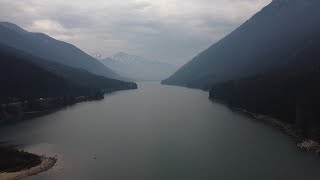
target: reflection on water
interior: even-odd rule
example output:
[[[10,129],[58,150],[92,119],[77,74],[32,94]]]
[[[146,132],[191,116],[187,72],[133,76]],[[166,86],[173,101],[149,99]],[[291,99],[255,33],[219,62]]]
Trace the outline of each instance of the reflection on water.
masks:
[[[301,152],[288,137],[273,129],[239,114],[234,113],[224,106],[210,101],[206,92],[178,87],[162,86],[156,83],[146,83],[139,86],[139,90],[119,92],[107,95],[103,101],[81,103],[50,115],[1,128],[0,133],[2,140],[23,145],[20,147],[39,154],[57,155],[59,159],[58,165],[52,170],[28,179],[72,179],[149,180],[173,180],[241,179],[245,180],[252,179],[266,180],[275,179],[309,179],[320,179],[320,160],[310,154]]]

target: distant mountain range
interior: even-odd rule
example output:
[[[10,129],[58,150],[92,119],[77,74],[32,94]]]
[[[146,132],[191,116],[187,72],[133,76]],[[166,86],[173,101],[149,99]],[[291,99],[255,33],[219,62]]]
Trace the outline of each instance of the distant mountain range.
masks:
[[[123,52],[118,52],[120,53],[117,53],[111,57],[100,59],[101,62],[108,67],[117,73],[124,77],[131,79],[135,81],[160,81],[166,78],[178,69],[177,66],[170,64],[157,61],[148,60],[142,57],[137,56],[128,54]]]
[[[308,44],[313,41],[320,31],[320,13],[319,9],[320,5],[320,0],[273,0],[271,3],[230,34],[198,55],[180,69],[170,77],[162,82],[164,84],[176,85],[206,89],[209,89],[213,84],[229,80],[239,79],[245,77],[258,73],[262,73],[274,68],[286,65],[292,61],[296,55],[308,48]]]
[[[29,32],[25,30],[14,24],[7,22],[0,22],[0,43],[5,45],[25,52],[38,57],[43,58],[50,61],[59,63],[68,66],[75,68],[82,69],[94,74],[104,76],[109,78],[118,79],[124,79],[105,66],[100,62],[94,58],[90,56],[75,46],[71,44],[65,42],[59,41],[45,34],[41,33],[35,33]]]

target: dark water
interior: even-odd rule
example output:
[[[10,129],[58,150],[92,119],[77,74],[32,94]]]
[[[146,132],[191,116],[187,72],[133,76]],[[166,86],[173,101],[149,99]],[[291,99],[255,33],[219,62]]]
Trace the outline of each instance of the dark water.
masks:
[[[119,92],[105,96],[105,100],[78,104],[53,114],[0,129],[1,139],[8,140],[13,143],[22,144],[21,148],[37,153],[51,155],[58,155],[59,159],[58,165],[49,171],[29,179],[71,179],[88,180],[92,179],[105,180],[223,180],[316,180],[320,179],[320,160],[311,154],[300,151],[288,137],[273,129],[239,114],[234,113],[224,106],[210,101],[206,92],[177,87],[163,86],[154,83],[140,84],[140,90]]]

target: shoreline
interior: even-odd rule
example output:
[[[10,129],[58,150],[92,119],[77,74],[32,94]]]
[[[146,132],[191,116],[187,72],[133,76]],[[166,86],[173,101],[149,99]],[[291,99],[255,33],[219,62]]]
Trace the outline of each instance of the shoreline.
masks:
[[[0,179],[3,180],[16,180],[39,174],[40,173],[44,172],[50,169],[56,164],[57,160],[56,158],[41,156],[41,163],[29,169],[25,169],[17,172],[6,172],[0,173]]]
[[[320,143],[311,139],[304,137],[294,125],[287,123],[284,122],[278,119],[264,115],[257,114],[238,108],[231,108],[236,111],[234,112],[239,112],[249,116],[250,117],[254,120],[257,120],[258,122],[262,122],[275,128],[279,130],[284,134],[292,138],[295,142],[297,147],[301,149],[303,151],[311,152],[315,154],[316,156],[320,156]]]
[[[32,101],[28,102],[29,101],[23,101],[14,103],[2,104],[0,102],[0,126],[3,126],[14,123],[39,117],[47,115],[65,108],[70,107],[76,104],[95,101],[99,101],[104,99],[106,95],[116,92],[132,90],[136,90],[133,88],[126,88],[128,89],[105,90],[103,94],[99,94],[99,96],[80,96],[64,99],[64,97],[52,98],[44,98],[36,99]],[[30,104],[34,104],[31,107],[35,106],[35,109],[29,108]]]
[[[98,98],[92,98],[85,96],[81,96],[79,97],[75,97],[74,100],[69,100],[66,102],[60,98],[53,99],[47,98],[49,99],[34,100],[31,104],[33,103],[37,108],[35,109],[30,109],[29,106],[30,106],[28,101],[26,102],[10,103],[6,105],[7,104],[0,104],[0,126],[12,123],[31,119],[47,115],[60,110],[64,108],[72,106],[76,104],[81,103],[93,101],[98,101],[104,99],[104,97]],[[5,115],[1,117],[1,113]],[[55,102],[56,100],[59,102]]]
[[[293,125],[272,117],[266,115],[256,114],[252,112],[250,112],[244,109],[229,106],[222,100],[211,98],[209,96],[209,100],[214,101],[212,102],[220,103],[225,105],[233,111],[236,112],[241,113],[249,117],[253,120],[264,123],[267,125],[271,126],[279,130],[284,134],[292,138],[296,144],[296,146],[302,150],[303,151],[311,152],[316,155],[320,157],[320,142],[314,141],[316,140],[309,139],[303,136],[301,132],[299,132],[300,130]]]

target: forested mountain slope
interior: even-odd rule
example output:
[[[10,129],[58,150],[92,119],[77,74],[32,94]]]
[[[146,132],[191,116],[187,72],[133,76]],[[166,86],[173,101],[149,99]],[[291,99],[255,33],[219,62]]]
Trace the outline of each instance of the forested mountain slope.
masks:
[[[163,84],[177,85],[207,89],[214,83],[245,77],[261,72],[267,71],[268,69],[284,65],[290,61],[294,56],[305,48],[308,42],[313,40],[318,34],[320,30],[320,12],[318,8],[320,5],[320,1],[316,0],[275,0],[230,34],[200,54],[180,69],[174,75],[163,81]]]
[[[79,68],[95,74],[104,76],[109,78],[118,79],[122,79],[121,77],[105,66],[100,62],[94,58],[90,56],[75,46],[71,44],[54,39],[45,34],[41,33],[32,33],[25,30],[14,24],[6,22],[0,22],[0,43],[23,51],[35,56],[39,57],[44,58],[53,62],[57,62],[61,64],[76,68]]]
[[[46,60],[7,46],[0,44],[0,82],[1,86],[0,91],[0,96],[2,100],[9,97],[12,98],[28,99],[41,98],[68,96],[76,96],[87,95],[94,90],[119,90],[136,88],[136,83],[129,83],[92,74],[84,70],[73,68]]]

